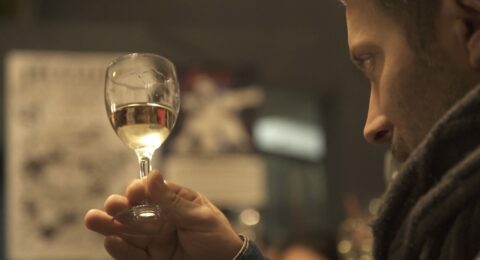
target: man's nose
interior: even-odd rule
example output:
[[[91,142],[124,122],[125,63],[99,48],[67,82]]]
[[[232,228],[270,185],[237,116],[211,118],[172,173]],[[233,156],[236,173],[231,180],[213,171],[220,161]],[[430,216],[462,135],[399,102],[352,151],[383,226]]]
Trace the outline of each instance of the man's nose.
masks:
[[[364,129],[364,137],[367,142],[374,144],[381,144],[389,142],[391,140],[393,129],[393,125],[387,118],[379,108],[376,98],[371,94],[367,120]]]

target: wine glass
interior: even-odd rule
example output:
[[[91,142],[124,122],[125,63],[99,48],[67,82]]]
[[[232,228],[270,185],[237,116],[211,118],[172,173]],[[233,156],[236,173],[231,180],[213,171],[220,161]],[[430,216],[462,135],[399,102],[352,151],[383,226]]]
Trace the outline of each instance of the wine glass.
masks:
[[[151,170],[151,160],[154,152],[165,141],[175,124],[180,105],[180,93],[178,81],[173,63],[164,57],[148,53],[132,53],[117,58],[107,67],[105,85],[105,100],[107,113],[113,128],[122,142],[135,151],[140,165],[140,179],[146,177]],[[162,225],[162,215],[160,206],[145,201],[142,205],[134,206],[115,215],[113,221],[118,221],[124,226],[126,235],[147,235],[157,233]]]

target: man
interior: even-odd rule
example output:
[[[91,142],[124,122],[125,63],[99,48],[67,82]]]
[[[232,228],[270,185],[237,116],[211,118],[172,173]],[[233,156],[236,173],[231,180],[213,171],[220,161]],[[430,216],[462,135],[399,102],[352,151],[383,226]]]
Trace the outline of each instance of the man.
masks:
[[[352,60],[372,83],[368,115],[364,133],[366,140],[372,143],[390,143],[395,158],[403,164],[385,196],[385,201],[374,227],[375,244],[374,251],[375,259],[473,259],[480,251],[480,87],[474,87],[480,80],[480,0],[345,0],[349,44]],[[105,248],[116,259],[233,259],[262,259],[254,244],[237,236],[223,215],[202,195],[169,182],[165,183],[158,172],[152,172],[145,184],[137,180],[129,186],[126,196],[114,195],[108,198],[105,204],[105,211],[93,210],[87,213],[85,220],[87,227],[106,236]],[[162,205],[170,216],[162,233],[150,240],[131,239],[112,236],[117,231],[111,220],[111,215],[142,200],[146,197]]]

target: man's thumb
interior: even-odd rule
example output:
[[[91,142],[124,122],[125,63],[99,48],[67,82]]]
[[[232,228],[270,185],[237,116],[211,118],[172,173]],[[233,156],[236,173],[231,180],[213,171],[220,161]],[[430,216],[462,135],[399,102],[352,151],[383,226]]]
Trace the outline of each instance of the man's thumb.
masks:
[[[147,179],[147,191],[150,203],[160,205],[164,207],[168,207],[176,200],[175,195],[173,192],[169,190],[163,177],[157,170],[154,170],[148,174]]]
[[[154,170],[148,175],[147,180],[147,192],[149,196],[149,199],[152,204],[158,204],[163,208],[175,212],[180,213],[185,210],[192,206],[192,202],[199,194],[189,189],[175,184],[171,182],[165,182],[164,178],[158,171]]]

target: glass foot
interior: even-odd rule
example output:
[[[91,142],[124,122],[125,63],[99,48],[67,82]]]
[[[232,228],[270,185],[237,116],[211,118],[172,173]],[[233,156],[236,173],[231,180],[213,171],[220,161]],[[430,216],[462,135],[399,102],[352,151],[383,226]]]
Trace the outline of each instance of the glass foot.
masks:
[[[154,236],[160,233],[164,223],[163,218],[160,207],[157,205],[138,205],[126,210],[122,211],[115,215],[112,221],[120,223],[122,225],[122,229],[121,234],[129,236]]]

